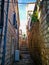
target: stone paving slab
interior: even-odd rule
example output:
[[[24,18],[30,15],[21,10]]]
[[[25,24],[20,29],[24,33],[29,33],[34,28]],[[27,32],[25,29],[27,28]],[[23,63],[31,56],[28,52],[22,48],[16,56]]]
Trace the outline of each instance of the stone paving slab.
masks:
[[[28,61],[28,62],[22,60],[18,62],[13,63],[15,64],[13,65],[34,65],[33,62]]]
[[[34,65],[31,63],[14,63],[14,65]]]

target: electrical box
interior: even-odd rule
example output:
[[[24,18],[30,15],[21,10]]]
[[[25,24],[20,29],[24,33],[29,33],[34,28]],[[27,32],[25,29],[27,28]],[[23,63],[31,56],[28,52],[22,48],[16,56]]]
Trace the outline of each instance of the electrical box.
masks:
[[[19,50],[15,50],[15,61],[19,61],[20,60],[19,56],[20,58],[19,54]]]

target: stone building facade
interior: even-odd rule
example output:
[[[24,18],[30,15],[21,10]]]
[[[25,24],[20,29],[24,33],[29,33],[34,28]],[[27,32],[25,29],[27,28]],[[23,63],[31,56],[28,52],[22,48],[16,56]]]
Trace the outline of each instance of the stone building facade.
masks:
[[[16,36],[16,30],[18,30],[18,26],[19,26],[18,23],[20,21],[18,19],[19,19],[19,14],[18,13],[20,12],[18,11],[18,1],[15,3],[15,1],[14,0],[2,0],[0,1],[0,8],[1,10],[0,10],[0,13],[1,15],[0,15],[0,65],[9,65],[12,64],[12,62],[14,62],[14,52],[15,52],[17,46],[16,45],[17,44],[17,38],[16,37],[18,37]],[[17,10],[17,11],[16,11]],[[18,12],[18,13],[17,12]],[[16,13],[17,13],[17,14]],[[18,16],[18,17],[17,17]]]
[[[49,0],[41,0],[43,1],[38,0],[37,9],[39,13],[38,12],[39,25],[40,36],[41,40],[40,38],[41,49],[41,53],[42,61],[42,65],[49,65]]]

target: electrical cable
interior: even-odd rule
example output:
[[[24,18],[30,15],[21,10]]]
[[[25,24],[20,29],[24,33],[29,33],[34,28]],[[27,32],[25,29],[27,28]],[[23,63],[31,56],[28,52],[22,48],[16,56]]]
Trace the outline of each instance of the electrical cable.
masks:
[[[32,3],[24,2],[26,3],[20,2],[21,3],[17,2],[8,2],[10,3],[21,4],[35,4],[37,2],[30,2]],[[6,3],[7,3],[7,1],[3,1]],[[0,2],[2,2],[1,0]]]

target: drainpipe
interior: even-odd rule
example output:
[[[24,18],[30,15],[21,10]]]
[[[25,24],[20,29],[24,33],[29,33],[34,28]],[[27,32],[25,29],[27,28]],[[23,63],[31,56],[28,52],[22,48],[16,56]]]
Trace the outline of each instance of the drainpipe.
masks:
[[[8,20],[8,16],[9,4],[9,0],[7,0],[7,9],[6,20],[5,29],[4,36],[4,40],[3,51],[2,62],[2,64],[0,65],[5,65],[5,60],[6,48],[6,42],[7,30]]]

